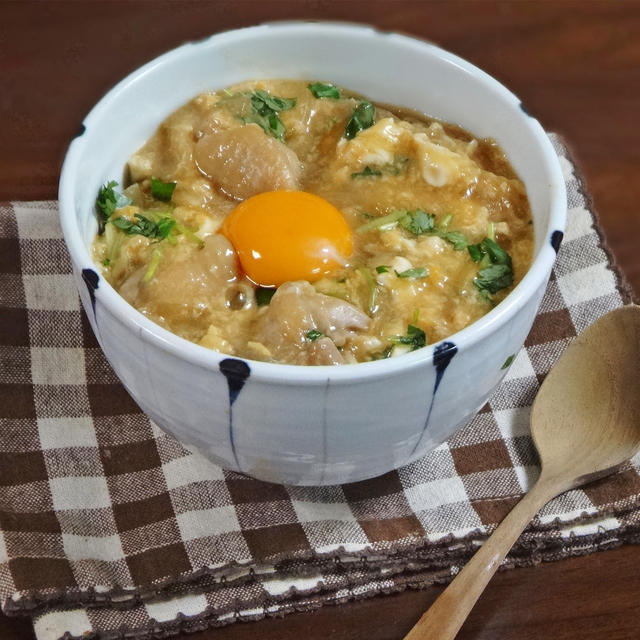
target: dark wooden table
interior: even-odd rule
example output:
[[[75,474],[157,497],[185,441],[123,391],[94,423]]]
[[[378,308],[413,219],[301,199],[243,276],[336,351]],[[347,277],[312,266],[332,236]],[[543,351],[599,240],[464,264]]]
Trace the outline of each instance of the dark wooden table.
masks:
[[[144,62],[172,47],[219,31],[272,20],[296,18],[336,19],[363,22],[427,38],[475,63],[511,88],[548,129],[565,135],[583,172],[610,246],[636,292],[640,292],[640,2],[607,0],[525,1],[454,0],[435,2],[400,0],[249,0],[125,2],[0,2],[0,200],[55,199],[60,165],[67,143],[90,108],[110,86]],[[640,638],[640,547],[628,546],[606,553],[497,574],[458,637],[462,639],[542,640],[547,639],[619,640]],[[400,639],[441,590],[437,588],[388,596],[257,623],[244,624],[193,634],[193,640],[261,638],[265,640],[304,638]],[[0,639],[34,640],[29,623],[0,616]]]

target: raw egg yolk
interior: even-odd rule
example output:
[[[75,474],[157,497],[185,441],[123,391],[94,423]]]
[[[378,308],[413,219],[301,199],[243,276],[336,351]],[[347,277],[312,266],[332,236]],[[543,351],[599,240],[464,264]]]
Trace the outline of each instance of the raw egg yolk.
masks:
[[[269,287],[276,286],[288,281],[303,280],[314,281],[331,274],[345,265],[352,251],[352,232],[340,211],[321,197],[310,193],[298,191],[271,191],[256,195],[242,202],[226,217],[221,227],[221,233],[229,239],[237,253],[243,269],[249,278],[258,285]]]

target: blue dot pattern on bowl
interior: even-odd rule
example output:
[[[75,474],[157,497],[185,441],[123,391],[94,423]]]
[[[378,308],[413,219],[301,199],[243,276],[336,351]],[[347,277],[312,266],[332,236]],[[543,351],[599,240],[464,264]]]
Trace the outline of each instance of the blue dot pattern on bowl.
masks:
[[[82,272],[82,277],[87,287],[90,298],[92,308],[95,319],[96,309],[96,301],[95,292],[98,288],[100,279],[98,274],[94,270],[89,268],[85,268]]]
[[[559,250],[564,235],[562,231],[557,230],[552,233],[550,240],[552,246],[557,254]]]

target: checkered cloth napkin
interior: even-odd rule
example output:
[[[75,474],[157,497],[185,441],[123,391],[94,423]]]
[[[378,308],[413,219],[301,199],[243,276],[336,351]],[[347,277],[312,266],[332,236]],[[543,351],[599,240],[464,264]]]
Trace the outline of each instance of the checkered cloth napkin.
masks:
[[[577,177],[562,145],[553,138],[565,172],[569,202],[568,230],[535,325],[498,390],[478,415],[449,441],[415,463],[375,479],[348,485],[316,488],[279,486],[222,470],[160,431],[135,405],[109,368],[81,310],[59,227],[55,202],[13,203],[0,207],[0,600],[4,613],[32,615],[38,640],[86,637],[117,638],[155,637],[312,608],[449,580],[531,485],[538,473],[537,456],[529,436],[529,408],[543,378],[573,336],[606,312],[631,300],[609,260]],[[555,499],[544,508],[514,547],[504,566],[528,565],[640,540],[640,456],[617,475]]]

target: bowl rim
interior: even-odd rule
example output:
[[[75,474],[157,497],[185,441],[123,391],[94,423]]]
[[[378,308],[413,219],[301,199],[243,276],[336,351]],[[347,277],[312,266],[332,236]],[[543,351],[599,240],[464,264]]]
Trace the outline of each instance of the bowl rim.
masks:
[[[121,322],[142,339],[169,353],[206,369],[217,369],[222,360],[230,358],[246,361],[250,367],[252,379],[267,383],[297,385],[326,385],[328,381],[357,382],[409,372],[432,361],[435,347],[444,342],[453,342],[460,351],[478,343],[514,316],[549,277],[558,250],[551,244],[551,235],[556,231],[564,232],[567,212],[566,191],[559,160],[544,130],[538,121],[523,110],[523,124],[535,138],[550,174],[556,178],[549,184],[550,196],[549,221],[544,233],[542,246],[522,279],[502,301],[486,314],[463,329],[438,342],[393,358],[339,366],[326,365],[311,366],[264,362],[222,353],[186,340],[153,322],[124,300],[104,278],[95,293],[97,299]],[[129,74],[104,94],[83,120],[84,131],[107,110],[118,94],[150,71],[170,60],[188,55],[196,48],[210,48],[231,38],[247,37],[270,30],[281,31],[283,35],[305,30],[335,32],[377,38],[392,39],[421,48],[469,73],[505,100],[517,106],[522,104],[512,92],[494,78],[471,63],[421,38],[383,30],[370,25],[336,21],[285,20],[219,32],[195,42],[188,42],[154,58]],[[71,141],[63,162],[59,185],[59,208],[63,235],[75,268],[97,268],[84,241],[75,215],[76,168],[85,145],[86,136],[78,135]]]

